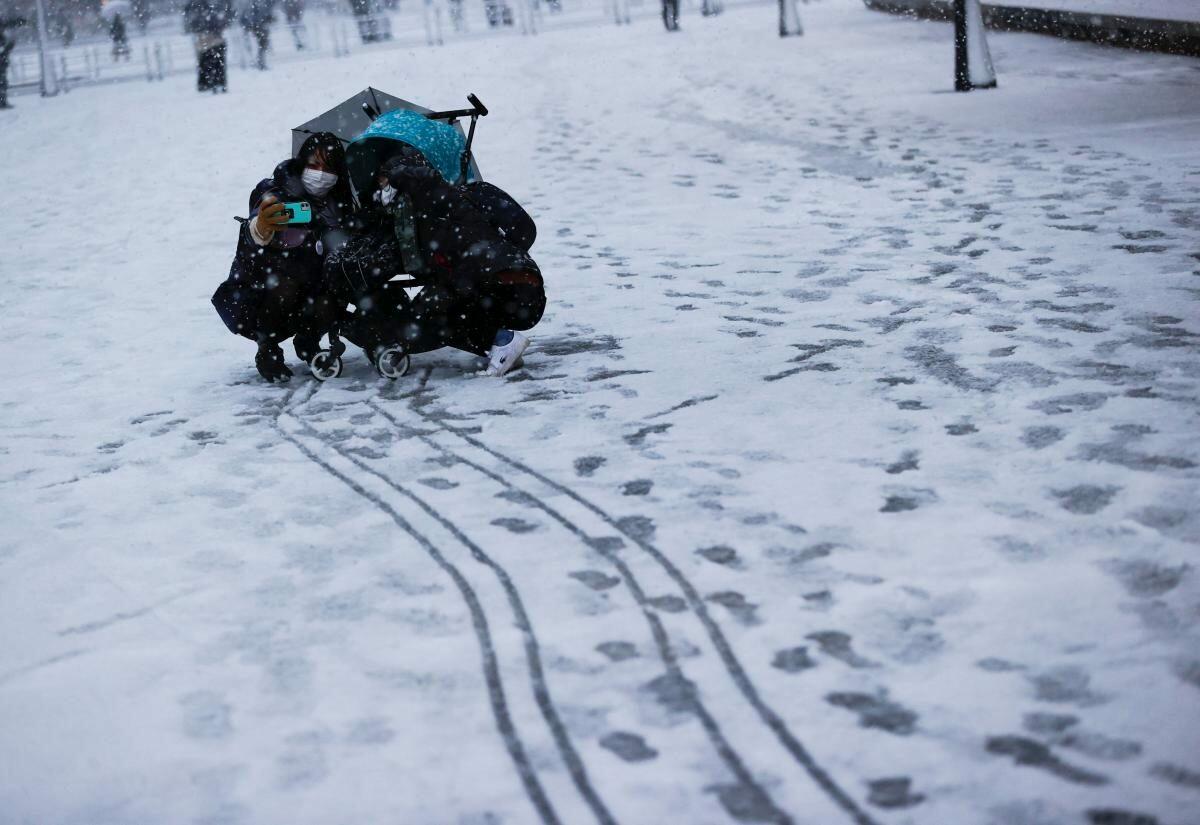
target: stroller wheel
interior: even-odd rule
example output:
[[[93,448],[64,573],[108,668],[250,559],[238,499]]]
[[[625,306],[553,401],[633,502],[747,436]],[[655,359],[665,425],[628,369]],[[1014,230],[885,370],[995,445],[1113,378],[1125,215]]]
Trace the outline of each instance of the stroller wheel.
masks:
[[[380,351],[375,360],[375,366],[381,376],[394,380],[399,378],[406,374],[410,366],[410,357],[399,348],[393,346]]]
[[[312,358],[309,365],[313,376],[321,382],[340,376],[342,369],[342,361],[340,357],[334,355],[328,350],[320,350]]]

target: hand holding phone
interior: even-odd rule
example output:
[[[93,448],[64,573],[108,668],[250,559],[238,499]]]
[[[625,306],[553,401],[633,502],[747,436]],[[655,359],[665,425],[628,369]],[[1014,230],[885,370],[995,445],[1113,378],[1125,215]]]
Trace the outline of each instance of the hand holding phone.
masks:
[[[259,236],[269,239],[274,233],[287,225],[288,219],[285,213],[285,204],[279,203],[273,196],[267,196],[262,200],[256,220],[256,224]]]
[[[291,202],[282,204],[287,225],[307,224],[311,222],[312,216],[311,208],[309,202]]]

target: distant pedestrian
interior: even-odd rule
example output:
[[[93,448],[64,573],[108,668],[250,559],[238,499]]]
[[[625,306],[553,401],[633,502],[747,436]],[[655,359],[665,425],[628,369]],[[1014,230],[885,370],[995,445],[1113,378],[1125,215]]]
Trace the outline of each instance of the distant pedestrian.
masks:
[[[803,29],[795,0],[779,0],[779,33],[781,37],[796,36],[803,35]]]
[[[227,45],[223,35],[233,18],[232,0],[189,0],[184,8],[185,30],[194,35],[197,57],[198,91],[227,92]]]
[[[455,32],[463,32],[466,30],[463,12],[463,0],[448,0],[449,6],[449,15]]]
[[[484,0],[485,12],[486,18],[490,27],[507,26],[513,25],[514,18],[511,6],[508,4],[507,0]]]
[[[131,51],[128,41],[126,25],[121,15],[118,13],[114,15],[110,28],[110,31],[113,43],[112,53],[114,62],[123,58],[127,61],[130,59]]]
[[[371,0],[350,0],[351,11],[357,19],[357,25],[361,40],[364,44],[376,42],[383,39],[380,32],[379,22],[372,6]]]
[[[305,47],[305,28],[303,22],[303,16],[305,9],[304,0],[283,0],[283,6],[286,22],[292,34],[296,49],[302,51]]]
[[[73,42],[75,34],[70,14],[64,9],[60,9],[57,16],[57,26],[63,47],[67,49]]]
[[[679,0],[662,0],[662,15],[664,24],[667,31],[675,31],[679,30],[678,15],[679,17]]]
[[[23,25],[24,21],[18,18],[0,19],[0,109],[14,108],[8,103],[7,97],[8,91],[8,70],[11,53],[15,45],[14,39],[6,34],[8,28]]]
[[[248,35],[253,38],[257,45],[257,69],[262,70],[267,70],[266,55],[270,48],[270,26],[274,19],[270,0],[253,0],[243,9],[240,19],[241,25]]]

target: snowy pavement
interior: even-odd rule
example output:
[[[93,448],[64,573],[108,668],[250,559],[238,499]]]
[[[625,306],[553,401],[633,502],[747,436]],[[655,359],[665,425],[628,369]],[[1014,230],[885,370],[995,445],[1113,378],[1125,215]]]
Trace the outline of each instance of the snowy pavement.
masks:
[[[773,5],[684,17],[677,37],[650,21],[292,65],[235,80],[229,96],[196,96],[190,79],[82,91],[0,113],[3,308],[11,357],[0,399],[0,823],[946,823],[1184,825],[1200,821],[1200,589],[1193,560],[1200,540],[1200,314],[1200,62],[1017,34],[990,34],[1000,89],[955,96],[948,25],[899,19],[834,0],[804,7],[805,38],[778,39]],[[336,383],[262,384],[248,343],[227,334],[207,300],[227,270],[247,190],[287,152],[290,128],[367,85],[443,108],[475,91],[492,111],[476,135],[482,172],[531,208],[542,234],[533,251],[547,277],[551,303],[522,371],[505,382],[473,377],[473,358],[447,351],[416,356],[409,377],[386,383],[356,354]]]

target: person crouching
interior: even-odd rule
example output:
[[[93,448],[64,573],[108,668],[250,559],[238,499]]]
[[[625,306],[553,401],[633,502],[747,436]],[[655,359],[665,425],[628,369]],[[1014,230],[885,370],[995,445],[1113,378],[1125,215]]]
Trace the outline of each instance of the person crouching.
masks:
[[[425,284],[417,295],[399,307],[392,330],[407,353],[417,353],[450,346],[487,359],[485,374],[502,377],[518,366],[530,340],[521,332],[533,328],[541,318],[547,303],[542,275],[528,251],[537,233],[533,221],[511,197],[495,186],[480,182],[451,186],[418,150],[404,146],[378,169],[374,190],[364,194],[371,205],[370,231],[353,239],[326,259],[326,277],[330,282],[352,279],[358,272],[407,273]],[[390,311],[398,303],[386,301]]]
[[[229,330],[258,344],[255,363],[260,375],[269,382],[288,380],[293,373],[285,363],[281,342],[293,336],[296,355],[307,364],[317,352],[321,335],[327,331],[339,311],[325,293],[322,270],[326,250],[344,242],[346,227],[352,222],[355,206],[348,184],[344,151],[340,139],[330,133],[317,133],[306,139],[296,157],[279,163],[272,177],[261,181],[250,194],[250,218],[243,223],[229,276],[215,291],[211,301]],[[307,224],[290,224],[283,204],[291,202],[308,203],[313,218]]]

